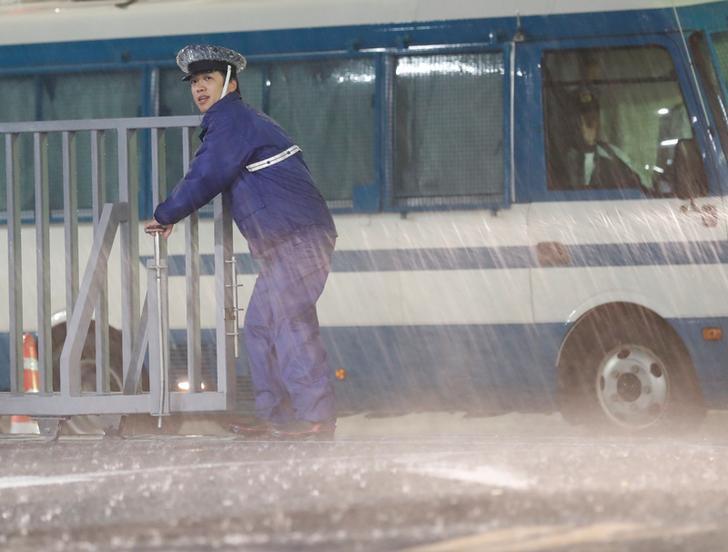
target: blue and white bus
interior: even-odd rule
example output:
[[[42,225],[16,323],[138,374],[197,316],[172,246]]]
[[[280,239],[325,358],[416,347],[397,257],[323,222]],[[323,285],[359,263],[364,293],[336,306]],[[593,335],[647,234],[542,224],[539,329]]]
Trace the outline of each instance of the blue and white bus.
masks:
[[[332,274],[319,304],[320,321],[335,375],[340,412],[402,412],[442,409],[488,414],[510,411],[561,411],[568,420],[603,422],[637,431],[694,422],[708,409],[728,407],[728,43],[728,2],[617,0],[482,2],[316,0],[315,2],[141,1],[135,2],[19,2],[0,9],[0,122],[196,114],[187,87],[180,82],[173,54],[187,43],[212,42],[242,51],[250,61],[239,82],[244,100],[278,120],[295,138],[334,213],[339,235]],[[141,218],[152,216],[145,137],[140,137],[137,156]],[[171,293],[184,295],[181,235],[169,240]],[[244,304],[256,274],[240,236],[235,241]],[[185,302],[171,302],[171,324],[175,355],[184,353]],[[0,308],[0,387],[8,385],[7,316]],[[79,216],[90,210],[89,168],[78,162]],[[213,296],[211,251],[201,250],[202,297]],[[165,164],[169,187],[182,175],[182,163],[171,146]],[[114,146],[108,143],[106,181],[109,197],[115,196]],[[60,183],[49,170],[51,210],[60,208]],[[53,310],[63,311],[63,284],[51,279]],[[52,248],[50,266],[63,273],[63,248]],[[81,252],[89,249],[93,231],[79,226]],[[28,296],[26,324],[32,330],[35,303]],[[53,330],[60,343],[65,332],[62,311]],[[22,242],[33,250],[32,215]],[[64,239],[62,224],[51,227],[51,242]],[[248,381],[243,359],[238,372],[243,395]],[[214,327],[215,313],[203,310],[203,326]],[[28,255],[22,272],[33,275],[34,259]],[[141,236],[142,257],[151,255],[151,244]],[[13,285],[0,269],[0,291]],[[31,209],[34,189],[28,185],[24,200]],[[200,234],[213,232],[203,213]],[[89,145],[78,136],[78,159]],[[6,258],[5,239],[0,236],[0,258]],[[169,133],[168,144],[179,143],[182,137]],[[205,360],[215,355],[202,344]]]

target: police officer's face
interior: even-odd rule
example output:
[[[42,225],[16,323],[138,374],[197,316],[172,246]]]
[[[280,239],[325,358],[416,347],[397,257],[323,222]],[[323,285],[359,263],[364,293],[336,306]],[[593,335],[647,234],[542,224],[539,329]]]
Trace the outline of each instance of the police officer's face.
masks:
[[[220,99],[225,80],[223,75],[216,71],[197,73],[190,79],[191,91],[194,101],[200,111],[204,113],[208,110]],[[232,79],[228,86],[227,93],[237,90],[237,83]]]

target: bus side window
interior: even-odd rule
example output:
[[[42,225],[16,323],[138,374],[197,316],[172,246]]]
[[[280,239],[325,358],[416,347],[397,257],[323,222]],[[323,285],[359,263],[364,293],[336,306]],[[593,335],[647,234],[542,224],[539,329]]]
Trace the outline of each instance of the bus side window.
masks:
[[[544,56],[544,109],[549,190],[640,189],[649,197],[663,197],[676,195],[676,171],[673,165],[679,143],[684,143],[681,170],[693,173],[691,189],[697,193],[703,190],[704,175],[700,162],[696,165],[691,146],[693,135],[671,58],[666,49],[655,46],[547,51]]]
[[[712,113],[714,123],[716,126],[724,154],[728,156],[728,123],[726,119],[727,107],[722,93],[719,79],[716,68],[713,64],[708,46],[706,42],[706,36],[701,32],[695,32],[689,38],[690,51],[696,66],[697,72],[704,87],[708,105]],[[716,52],[725,51],[726,33],[719,33],[714,36]],[[677,190],[678,197],[693,191]],[[707,182],[702,185],[706,196],[708,192]],[[725,59],[725,55],[719,56],[719,60]],[[700,177],[704,179],[704,170]],[[703,170],[702,163],[700,169]]]
[[[653,189],[656,195],[663,197],[669,197],[676,196],[681,199],[690,199],[707,195],[708,191],[707,179],[700,154],[694,139],[690,133],[687,113],[683,104],[673,105],[660,119],[659,145],[656,167],[663,167],[662,171],[656,172],[653,176]]]

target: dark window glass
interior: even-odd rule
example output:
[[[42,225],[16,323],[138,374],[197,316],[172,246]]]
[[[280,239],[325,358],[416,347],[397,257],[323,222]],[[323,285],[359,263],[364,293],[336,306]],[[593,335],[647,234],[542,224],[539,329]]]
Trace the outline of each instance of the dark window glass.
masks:
[[[0,94],[4,98],[0,105],[0,122],[13,122],[30,121],[35,119],[36,109],[34,100],[36,85],[33,77],[4,77],[0,82]],[[32,186],[33,179],[32,171],[20,171],[21,206],[26,209],[32,206],[33,199]],[[5,142],[0,144],[0,212],[5,212],[7,198],[5,182],[6,163],[5,158]],[[25,162],[32,158],[32,138],[28,136],[22,136],[16,143],[20,158]]]
[[[35,79],[32,77],[4,77],[0,81],[0,92],[4,100],[0,104],[0,122],[13,122],[30,121],[35,119],[36,107],[33,99],[35,95]]]
[[[354,186],[369,185],[374,181],[374,113],[375,69],[372,61],[367,59],[275,63],[271,65],[266,84],[269,88],[269,115],[279,123],[300,147],[318,187],[332,207],[351,207]]]
[[[694,169],[696,147],[692,130],[671,58],[665,48],[641,47],[546,52],[543,62],[544,86],[544,109],[549,190],[558,190],[639,188],[654,196],[671,195],[675,190],[676,171]],[[680,167],[673,165],[678,158]]]
[[[394,203],[401,206],[434,205],[479,202],[498,203],[504,199],[504,115],[503,96],[504,74],[502,55],[498,53],[468,54],[401,57],[397,62],[395,88],[395,126]]]
[[[331,206],[351,207],[354,186],[370,184],[373,180],[373,137],[374,129],[373,100],[375,75],[373,63],[368,60],[328,60],[324,61],[289,62],[260,65],[251,64],[238,76],[242,99],[256,109],[266,112],[275,119],[301,148],[318,187]],[[176,70],[163,70],[160,77],[160,115],[198,114],[192,101],[188,83],[179,82],[180,72]],[[166,183],[171,188],[182,176],[181,131],[170,130],[166,137]],[[193,151],[200,144],[196,134],[193,138]]]
[[[141,76],[140,72],[96,72],[82,73],[47,74],[31,77],[3,80],[1,92],[9,97],[11,101],[4,103],[0,118],[4,121],[65,120],[136,117],[140,115],[142,99]],[[41,157],[48,181],[51,211],[59,211],[63,208],[61,133],[50,133],[42,144]],[[91,153],[89,132],[80,132],[75,134],[76,183],[79,209],[91,208]],[[118,197],[117,138],[114,132],[106,132],[101,137],[100,163],[101,179],[106,183],[106,200],[111,201]],[[32,135],[22,135],[18,143],[21,186],[21,207],[25,212],[34,209],[33,146]],[[6,202],[3,195],[2,206]]]
[[[725,83],[728,78],[728,32],[721,32],[712,35],[714,45],[718,59],[719,69]]]
[[[704,85],[707,98],[707,102],[711,110],[720,138],[725,153],[728,154],[728,136],[727,115],[725,101],[721,91],[721,86],[718,79],[718,76],[713,65],[704,34],[702,33],[696,33],[691,36],[689,41],[691,51],[697,71]]]
[[[42,78],[41,110],[43,120],[63,120],[137,117],[141,115],[142,93],[142,77],[140,72],[105,72],[101,73],[72,73],[46,76]],[[91,208],[91,133],[83,132],[76,135],[76,156],[78,205],[81,210]],[[114,201],[118,195],[117,137],[115,132],[106,132],[101,136],[100,159],[101,178],[106,186],[106,201]],[[61,136],[57,132],[48,136],[48,160],[51,210],[62,209],[63,203],[61,171]],[[136,155],[130,145],[130,157]]]

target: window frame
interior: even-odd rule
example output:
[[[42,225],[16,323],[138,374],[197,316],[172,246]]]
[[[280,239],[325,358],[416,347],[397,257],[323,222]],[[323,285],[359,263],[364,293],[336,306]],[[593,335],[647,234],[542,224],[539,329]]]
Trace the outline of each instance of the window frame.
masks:
[[[333,213],[364,213],[460,210],[465,209],[487,209],[498,210],[509,207],[512,203],[511,122],[511,42],[480,42],[411,46],[403,43],[397,47],[277,54],[256,54],[248,56],[249,62],[261,65],[279,62],[311,61],[364,58],[371,60],[375,70],[373,109],[374,126],[372,155],[373,181],[353,187],[351,206],[343,207],[330,204]],[[396,60],[400,58],[427,55],[482,54],[501,54],[503,63],[503,195],[500,201],[479,201],[468,195],[462,202],[445,197],[417,206],[397,204],[394,198],[393,174],[394,162],[394,97]],[[94,63],[69,66],[48,67],[30,72],[26,69],[2,71],[2,75],[30,76],[77,73],[92,74],[102,72],[138,72],[141,76],[140,116],[158,116],[160,101],[160,74],[161,70],[177,68],[174,61],[165,59],[154,62]],[[151,159],[148,153],[143,155],[140,166],[139,204],[141,218],[152,215],[152,194],[149,170]],[[141,133],[138,138],[143,152],[151,151],[148,135]],[[267,89],[263,81],[263,111],[269,105]],[[38,112],[41,92],[37,88],[34,100],[39,118],[43,115]],[[50,219],[55,222],[63,220],[61,214],[53,210]],[[82,219],[90,218],[90,212],[81,214]],[[202,216],[209,216],[203,209]],[[32,213],[24,213],[32,218]]]
[[[506,42],[497,44],[442,45],[430,47],[412,48],[390,54],[385,67],[384,86],[387,105],[384,110],[386,117],[384,121],[385,145],[383,149],[385,178],[383,191],[384,197],[382,212],[394,212],[398,213],[477,209],[490,209],[495,211],[509,207],[512,202],[510,185],[512,174],[510,145],[511,141],[511,104],[510,100],[511,86],[511,43]],[[452,200],[447,196],[425,197],[428,203],[423,205],[408,205],[398,204],[395,198],[394,184],[396,121],[395,109],[396,105],[396,74],[397,60],[404,58],[459,54],[498,54],[502,57],[503,69],[502,95],[503,101],[502,119],[503,161],[503,195],[500,201],[485,200],[479,201],[473,198],[478,194],[467,195],[462,201]]]
[[[373,108],[373,121],[372,168],[373,182],[356,186],[352,191],[351,206],[341,206],[345,200],[326,201],[330,211],[334,213],[380,212],[382,190],[384,186],[380,169],[382,154],[382,134],[379,110],[383,102],[380,89],[382,54],[377,52],[348,50],[344,51],[330,51],[283,54],[255,54],[246,56],[248,64],[260,66],[264,75],[268,74],[272,63],[286,63],[364,59],[371,60],[375,74]],[[270,108],[270,87],[266,86],[265,76],[262,83],[262,113],[269,114]],[[172,61],[156,63],[155,68],[160,71],[165,69],[176,68],[176,64]],[[153,90],[152,104],[158,106],[160,102],[160,89]],[[213,215],[211,209],[203,209],[199,214],[204,217]]]
[[[0,71],[0,76],[23,78],[29,78],[33,80],[33,110],[35,114],[35,121],[46,121],[43,117],[43,97],[44,91],[42,77],[49,76],[71,75],[75,74],[92,75],[102,73],[137,73],[139,80],[139,104],[141,111],[140,117],[152,116],[154,78],[152,76],[153,67],[146,63],[98,63],[39,67],[31,70],[25,69],[8,69]],[[151,162],[149,140],[145,133],[141,133],[138,138],[143,154],[140,165],[140,178],[138,199],[140,208],[140,214],[144,212],[146,200],[151,206],[151,186],[149,168]],[[84,208],[78,210],[78,222],[87,223],[93,221],[93,208]],[[64,222],[63,209],[53,209],[49,207],[49,222],[55,224]],[[21,210],[21,224],[35,224],[35,209]],[[7,220],[7,215],[5,211],[0,211],[0,223],[5,224]]]
[[[517,202],[585,201],[653,199],[638,188],[625,188],[582,190],[549,190],[547,177],[545,132],[544,81],[542,63],[546,52],[635,47],[660,47],[665,49],[672,60],[676,76],[696,141],[703,160],[709,187],[709,197],[721,195],[716,160],[707,145],[707,125],[700,107],[690,72],[690,65],[679,33],[651,34],[620,38],[592,38],[537,42],[520,45],[517,66],[528,78],[518,80],[516,88],[516,105],[523,107],[516,110],[516,128],[517,136],[529,131],[533,137],[531,141],[516,140],[516,164],[520,169],[516,174]]]
[[[707,63],[711,64],[718,82],[719,89],[717,92],[722,95],[717,101],[722,109],[728,109],[728,74],[723,73],[714,41],[715,34],[725,34],[728,39],[728,30],[723,29],[718,31],[695,31],[687,38],[691,47],[691,55],[696,55],[690,41],[694,35],[700,35],[705,44],[707,51]],[[716,113],[715,105],[710,99],[706,97],[707,108],[712,119],[713,128],[717,129],[716,141],[721,142],[721,153],[718,160],[722,173],[728,176],[728,136],[724,136],[728,123],[723,118],[720,123],[714,120],[718,117],[722,117],[722,113]],[[704,75],[696,68],[703,92],[706,96],[711,93],[711,84],[707,82]],[[723,195],[728,195],[728,177],[720,177]]]

